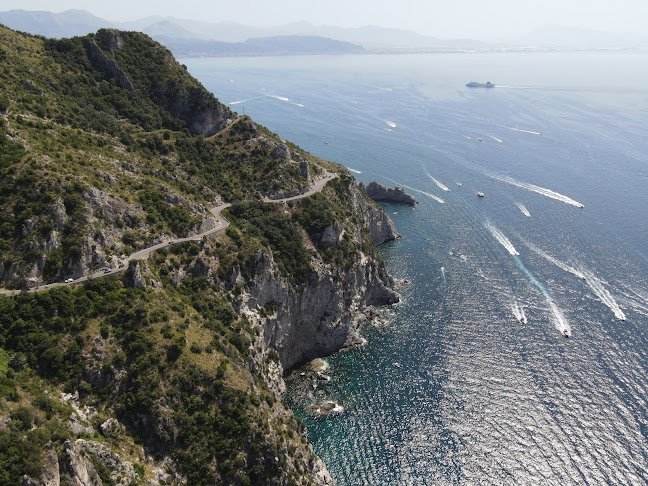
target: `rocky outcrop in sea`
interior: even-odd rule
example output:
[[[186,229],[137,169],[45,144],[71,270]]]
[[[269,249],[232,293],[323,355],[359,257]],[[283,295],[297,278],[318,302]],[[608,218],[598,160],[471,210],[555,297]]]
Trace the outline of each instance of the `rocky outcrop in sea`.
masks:
[[[417,203],[414,197],[408,194],[401,188],[397,186],[394,188],[390,188],[376,182],[372,182],[365,187],[363,184],[362,187],[368,196],[375,201],[382,201],[400,203],[411,205],[415,205]]]

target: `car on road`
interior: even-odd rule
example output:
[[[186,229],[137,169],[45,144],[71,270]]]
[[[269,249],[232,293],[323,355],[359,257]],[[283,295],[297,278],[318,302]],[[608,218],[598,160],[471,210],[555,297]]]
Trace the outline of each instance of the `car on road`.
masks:
[[[70,278],[67,279],[63,282],[67,283],[70,283],[74,281],[74,279]]]
[[[107,268],[103,270],[104,274],[110,273],[110,269],[108,268]]]

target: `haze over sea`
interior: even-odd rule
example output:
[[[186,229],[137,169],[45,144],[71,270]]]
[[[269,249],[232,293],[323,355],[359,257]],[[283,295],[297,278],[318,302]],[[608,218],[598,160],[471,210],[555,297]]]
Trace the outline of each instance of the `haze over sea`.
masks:
[[[329,357],[331,381],[310,389],[310,396],[292,393],[292,406],[308,427],[309,436],[338,485],[385,484],[645,484],[648,480],[648,87],[648,52],[582,52],[578,53],[525,53],[191,59],[181,61],[222,101],[235,109],[315,154],[351,167],[358,179],[403,186],[421,202],[414,208],[384,205],[403,238],[380,249],[392,275],[410,283],[401,283],[402,303],[394,307],[383,324],[363,328],[368,345]],[[345,413],[326,419],[312,419],[302,412],[312,400],[338,400]],[[469,89],[466,82],[496,82],[495,89]]]

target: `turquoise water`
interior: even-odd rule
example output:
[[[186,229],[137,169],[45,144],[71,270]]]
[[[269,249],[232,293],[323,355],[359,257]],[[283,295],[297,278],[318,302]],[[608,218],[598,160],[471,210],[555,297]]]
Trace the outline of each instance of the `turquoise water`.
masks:
[[[385,205],[403,238],[380,249],[391,273],[399,279],[403,301],[389,312],[383,324],[363,328],[368,345],[329,357],[331,379],[290,402],[307,425],[310,439],[339,485],[384,484],[645,484],[648,480],[648,126],[648,53],[602,53],[448,54],[399,56],[354,56],[184,60],[190,71],[224,102],[262,124],[313,153],[351,167],[358,179],[405,186],[421,203],[414,208]],[[302,411],[312,400],[340,401],[345,413],[326,419],[312,419]],[[463,85],[470,80],[496,82],[496,89],[469,89]]]

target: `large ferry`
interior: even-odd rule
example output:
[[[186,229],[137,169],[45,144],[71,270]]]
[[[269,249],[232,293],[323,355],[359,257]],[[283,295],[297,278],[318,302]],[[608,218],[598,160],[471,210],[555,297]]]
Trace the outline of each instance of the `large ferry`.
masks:
[[[475,82],[473,81],[466,84],[467,88],[468,87],[476,88],[474,87],[483,88],[494,88],[495,86],[496,85],[490,82],[482,83]]]

